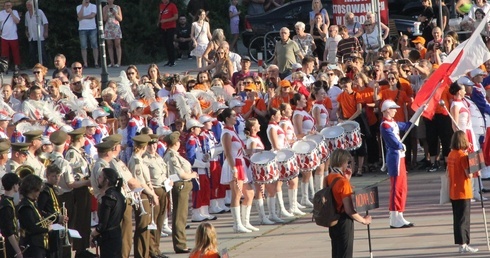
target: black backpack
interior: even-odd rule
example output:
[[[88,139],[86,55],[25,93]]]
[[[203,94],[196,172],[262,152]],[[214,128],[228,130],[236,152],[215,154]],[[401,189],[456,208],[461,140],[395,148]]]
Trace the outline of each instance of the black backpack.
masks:
[[[335,184],[341,177],[336,177],[333,181],[329,187],[327,182],[327,186],[315,193],[313,200],[313,215],[312,220],[314,220],[317,225],[325,227],[331,227],[335,226],[338,222],[340,215],[336,210],[334,197],[333,196],[332,189]]]

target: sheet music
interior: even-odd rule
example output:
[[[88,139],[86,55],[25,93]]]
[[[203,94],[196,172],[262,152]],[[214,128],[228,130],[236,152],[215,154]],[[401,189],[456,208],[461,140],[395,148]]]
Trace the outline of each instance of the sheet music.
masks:
[[[78,231],[73,229],[68,229],[68,230],[70,237],[74,238],[78,238],[80,239],[82,238]]]

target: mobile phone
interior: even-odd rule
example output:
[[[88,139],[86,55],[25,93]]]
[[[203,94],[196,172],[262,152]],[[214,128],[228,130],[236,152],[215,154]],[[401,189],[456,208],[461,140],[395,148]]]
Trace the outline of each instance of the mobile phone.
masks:
[[[407,64],[408,62],[409,61],[405,59],[401,59],[396,62],[399,64]]]
[[[112,8],[113,7],[109,8],[110,12],[113,12],[115,10]]]

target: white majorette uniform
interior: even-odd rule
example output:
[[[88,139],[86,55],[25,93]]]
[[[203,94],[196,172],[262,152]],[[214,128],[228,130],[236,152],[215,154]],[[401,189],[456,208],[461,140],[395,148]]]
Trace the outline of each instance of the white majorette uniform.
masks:
[[[231,154],[235,161],[235,165],[237,169],[238,173],[237,174],[238,180],[243,180],[244,182],[248,182],[247,174],[246,171],[247,169],[244,158],[244,145],[243,141],[239,138],[237,133],[235,132],[234,128],[225,126],[224,125],[221,137],[221,143],[225,134],[231,134]],[[229,184],[233,179],[233,168],[228,165],[226,155],[224,159],[220,184]]]
[[[294,131],[294,128],[290,119],[285,117],[282,117],[280,123],[279,121],[279,125],[281,128],[283,127],[287,128],[285,130],[285,135],[288,142],[288,145],[286,146],[289,146],[289,142],[292,141],[296,140],[296,135]]]
[[[315,125],[315,121],[314,119],[309,113],[302,109],[295,109],[293,113],[293,122],[296,115],[301,115],[303,116],[302,123],[302,134],[307,134],[312,130],[313,130]]]
[[[460,130],[464,131],[470,144],[470,146],[468,150],[470,152],[474,152],[479,150],[479,145],[477,141],[476,136],[473,130],[472,122],[471,118],[472,114],[470,112],[469,106],[467,105],[466,100],[456,100],[455,98],[451,104],[451,108],[454,106],[459,108],[459,112],[457,124]]]
[[[317,129],[320,130],[320,128],[325,128],[327,126],[329,119],[329,115],[328,111],[322,101],[318,101],[314,102],[311,112],[313,115],[314,110],[319,109],[320,111],[319,121],[319,125],[321,127]]]
[[[278,148],[279,149],[274,149],[274,145],[273,147],[272,145],[273,151],[277,152],[276,151],[286,148],[287,145],[288,147],[286,136],[286,134],[282,128],[277,123],[271,122],[268,124],[267,131],[266,130],[270,143],[271,141],[271,132],[272,130],[276,130],[277,137],[278,143],[277,142]],[[294,134],[294,129],[293,132]]]
[[[261,140],[259,136],[248,136],[247,138],[246,145],[246,149],[252,149],[252,143],[255,143],[256,145],[254,149],[255,150],[265,150],[265,147]],[[249,178],[248,183],[253,182],[253,177],[251,168],[250,167],[246,169],[248,180]]]

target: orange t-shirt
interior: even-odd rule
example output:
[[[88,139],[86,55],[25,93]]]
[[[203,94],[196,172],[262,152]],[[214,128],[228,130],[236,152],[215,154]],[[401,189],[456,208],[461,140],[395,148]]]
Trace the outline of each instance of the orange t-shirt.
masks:
[[[331,111],[333,109],[332,104],[332,103],[329,97],[326,96],[322,103],[324,105],[327,110]],[[310,112],[312,108],[314,103],[315,103],[315,100],[308,98],[307,105],[305,108],[306,111],[309,112]]]
[[[263,111],[267,111],[267,107],[264,100],[260,98],[255,100],[255,105],[258,110]],[[251,107],[253,103],[252,100],[247,99],[247,100],[244,101],[244,105],[242,108],[242,114],[245,114],[249,112]],[[252,115],[253,117],[257,117],[253,114]]]
[[[218,258],[220,257],[219,253],[214,251],[210,251],[205,254],[201,254],[201,252],[200,251],[196,251],[196,252],[191,254],[189,257],[190,258]]]
[[[414,97],[414,92],[411,86],[410,81],[404,78],[400,77],[399,80],[401,86],[401,90],[403,90],[409,98]]]
[[[206,85],[202,84],[194,84],[196,85],[192,88],[195,90],[199,90],[208,91],[209,89]]]
[[[285,102],[286,103],[290,104],[290,100],[292,99],[294,95],[293,93],[289,93],[289,94],[283,97],[284,96],[276,96],[270,100],[270,107],[272,107],[278,109],[279,109],[280,105]],[[294,107],[292,105],[292,107],[294,111]]]
[[[339,177],[342,178],[338,180],[335,184],[332,189],[332,192],[335,202],[336,209],[338,213],[342,213],[345,212],[343,205],[343,199],[352,195],[353,193],[352,187],[349,181],[340,174],[336,173],[330,173],[327,177],[328,186],[329,184],[330,186],[335,178]]]
[[[405,110],[404,106],[405,106],[409,105],[411,101],[407,96],[405,92],[401,90],[394,90],[389,89],[381,91],[378,95],[380,99],[380,106],[381,108],[383,102],[388,99],[393,100],[396,104],[400,106],[400,108],[398,108],[396,113],[394,117],[394,120],[398,122],[406,122],[405,114]],[[398,94],[398,99],[395,101],[395,100]]]
[[[449,92],[449,86],[446,86],[446,87],[442,93],[440,99],[443,100],[444,100],[446,108],[447,108],[448,111],[450,108],[453,97]],[[437,104],[435,111],[436,114],[441,114],[448,115],[448,113],[445,108]]]
[[[344,119],[348,119],[348,118],[352,117],[357,110],[357,104],[362,102],[360,94],[359,94],[355,91],[351,94],[348,93],[344,91],[338,95],[337,100],[342,111],[342,115]]]
[[[370,87],[363,87],[365,88],[361,90],[357,88],[354,90],[356,91],[360,94],[361,98],[361,102],[362,102],[365,109],[367,120],[369,125],[373,125],[377,122],[377,118],[375,113],[374,111],[374,107],[369,107],[365,105],[367,104],[374,103],[374,89]]]
[[[421,59],[425,59],[426,53],[427,53],[427,49],[425,48],[423,48],[420,50],[419,51],[421,58]]]
[[[471,179],[466,176],[466,170],[469,169],[469,162],[466,153],[462,150],[451,150],[448,156],[447,164],[449,187],[449,195],[451,200],[469,199],[473,198],[472,190]]]

